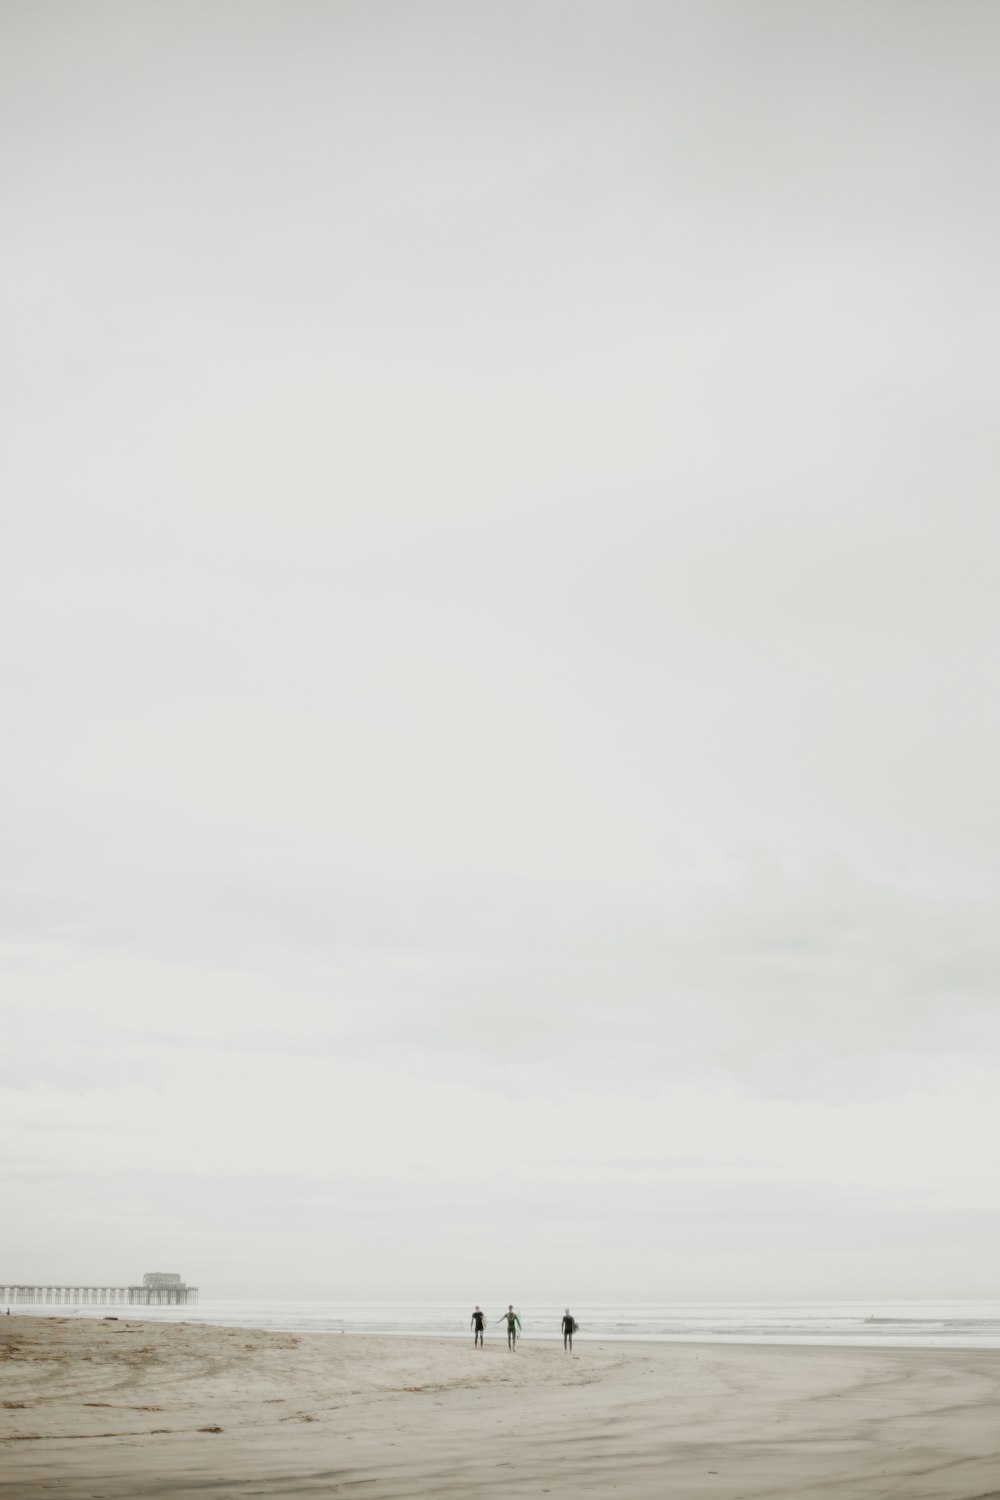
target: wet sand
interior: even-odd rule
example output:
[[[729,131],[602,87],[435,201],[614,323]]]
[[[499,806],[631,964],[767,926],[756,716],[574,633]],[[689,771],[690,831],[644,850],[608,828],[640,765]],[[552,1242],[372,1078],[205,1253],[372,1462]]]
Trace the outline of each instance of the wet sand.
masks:
[[[177,1497],[317,1496],[438,1497],[604,1496],[712,1500],[825,1496],[835,1500],[1000,1500],[1000,1352],[592,1343],[579,1339],[572,1357],[558,1344],[521,1344],[513,1356],[497,1336],[480,1353],[467,1341],[264,1333],[193,1325],[29,1316],[0,1319],[0,1496],[6,1500]]]

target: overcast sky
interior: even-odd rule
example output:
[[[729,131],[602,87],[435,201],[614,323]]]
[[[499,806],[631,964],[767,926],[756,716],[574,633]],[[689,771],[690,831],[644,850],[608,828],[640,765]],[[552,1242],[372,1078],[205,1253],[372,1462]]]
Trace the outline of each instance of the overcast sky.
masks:
[[[148,1269],[181,1271],[204,1295],[609,1299],[997,1296],[1000,1006],[998,596],[998,7],[991,2],[599,3],[0,1],[3,224],[0,860],[2,1274],[11,1279],[135,1279]]]

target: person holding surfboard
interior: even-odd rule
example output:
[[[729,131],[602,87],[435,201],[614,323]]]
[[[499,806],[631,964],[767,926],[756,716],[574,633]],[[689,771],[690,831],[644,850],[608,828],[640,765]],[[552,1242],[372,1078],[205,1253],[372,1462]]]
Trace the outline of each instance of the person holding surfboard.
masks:
[[[564,1314],[561,1327],[564,1339],[564,1350],[567,1349],[571,1352],[573,1334],[578,1330],[578,1325],[567,1307]]]
[[[520,1320],[511,1303],[506,1313],[497,1322],[506,1322],[508,1347],[512,1352],[515,1348],[516,1341],[521,1329]]]
[[[474,1331],[474,1346],[483,1347],[485,1323],[485,1317],[481,1310],[479,1305],[477,1304],[471,1318],[471,1326]]]

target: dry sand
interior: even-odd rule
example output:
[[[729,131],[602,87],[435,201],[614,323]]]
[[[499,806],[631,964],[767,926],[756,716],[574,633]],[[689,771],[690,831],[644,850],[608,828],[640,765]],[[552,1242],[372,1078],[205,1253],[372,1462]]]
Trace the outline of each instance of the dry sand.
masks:
[[[294,1496],[437,1497],[603,1496],[757,1500],[761,1497],[904,1497],[908,1500],[1000,1500],[1000,1353],[593,1343],[580,1339],[572,1357],[556,1344],[521,1344],[513,1356],[497,1336],[480,1353],[467,1341],[260,1333],[203,1326],[29,1316],[0,1319],[0,1497],[199,1497]]]

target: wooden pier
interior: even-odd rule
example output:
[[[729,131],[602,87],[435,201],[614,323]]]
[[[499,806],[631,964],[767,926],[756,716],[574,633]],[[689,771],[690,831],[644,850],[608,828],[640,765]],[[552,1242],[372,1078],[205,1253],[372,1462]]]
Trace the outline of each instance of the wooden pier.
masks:
[[[28,1304],[45,1304],[63,1306],[145,1306],[194,1305],[198,1302],[198,1288],[184,1284],[178,1275],[147,1272],[141,1285],[116,1286],[112,1285],[69,1285],[0,1283],[0,1301],[3,1307]]]

